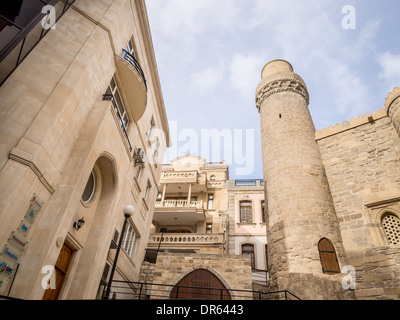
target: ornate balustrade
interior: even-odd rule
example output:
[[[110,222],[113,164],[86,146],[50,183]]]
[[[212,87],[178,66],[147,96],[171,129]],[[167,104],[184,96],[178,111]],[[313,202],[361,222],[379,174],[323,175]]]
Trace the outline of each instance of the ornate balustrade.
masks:
[[[149,244],[154,244],[154,245],[159,243],[162,236],[162,243],[165,244],[183,243],[192,244],[224,244],[224,234],[176,234],[170,233],[172,234],[163,234],[165,235],[158,234],[150,235]]]

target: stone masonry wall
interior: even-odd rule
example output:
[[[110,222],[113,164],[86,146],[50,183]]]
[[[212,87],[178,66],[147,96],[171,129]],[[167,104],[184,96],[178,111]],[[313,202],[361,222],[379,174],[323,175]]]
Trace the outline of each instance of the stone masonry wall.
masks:
[[[179,253],[159,253],[155,267],[146,267],[142,275],[141,279],[147,279],[147,281],[156,284],[161,284],[160,286],[156,285],[151,287],[151,291],[165,295],[165,299],[168,299],[170,293],[175,285],[188,274],[198,269],[206,269],[215,275],[225,286],[229,290],[252,290],[252,278],[250,258],[248,256],[220,255],[206,255]],[[230,291],[231,296],[233,300],[240,299],[252,299],[251,293],[247,293]],[[150,295],[152,294],[150,290],[146,293]],[[161,285],[168,285],[172,287],[166,287]]]
[[[340,227],[345,248],[347,254],[352,250],[357,250],[361,248],[376,245],[388,245],[381,236],[382,232],[376,232],[375,228],[380,227],[379,215],[372,212],[371,208],[383,202],[397,202],[400,195],[400,140],[387,116],[370,123],[368,122],[364,124],[319,140],[318,142],[326,171]]]
[[[388,212],[400,216],[400,140],[389,118],[384,111],[380,110],[364,117],[359,117],[343,124],[317,133],[317,141],[320,148],[341,230],[348,265],[354,266],[356,273],[356,299],[400,299],[400,248],[389,245],[381,223],[382,217]]]

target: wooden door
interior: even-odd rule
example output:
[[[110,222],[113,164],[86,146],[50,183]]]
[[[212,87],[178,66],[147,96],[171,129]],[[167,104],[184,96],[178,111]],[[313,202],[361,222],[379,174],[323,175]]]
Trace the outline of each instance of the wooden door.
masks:
[[[213,274],[209,271],[204,269],[200,269],[192,272],[182,279],[174,288],[171,292],[170,297],[172,299],[189,299],[212,300],[231,300],[230,294],[226,288],[218,278]]]
[[[74,251],[68,243],[64,243],[58,258],[55,266],[56,280],[56,288],[54,289],[49,288],[44,292],[43,300],[57,300],[61,291],[62,287],[70,265]]]
[[[333,275],[331,274],[335,274],[340,273],[340,269],[339,266],[335,249],[331,242],[328,239],[324,238],[319,242],[318,246],[323,273]]]

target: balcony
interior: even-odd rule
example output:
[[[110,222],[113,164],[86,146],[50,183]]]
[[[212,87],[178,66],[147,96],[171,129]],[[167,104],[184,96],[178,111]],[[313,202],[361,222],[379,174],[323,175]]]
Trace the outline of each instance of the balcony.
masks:
[[[160,234],[156,234],[150,235],[149,242],[148,241],[149,247],[155,247],[159,244],[162,236],[161,243],[164,249],[170,246],[175,246],[180,247],[184,244],[199,245],[205,245],[209,244],[216,245],[220,245],[224,244],[224,234],[220,233],[212,234],[176,234],[170,233],[172,234],[164,234],[163,236]]]
[[[204,206],[203,201],[193,201],[189,202],[185,200],[166,200],[164,201],[160,201],[155,203],[155,209],[153,219],[154,222],[160,225],[172,225],[176,226],[195,225],[200,222],[205,222],[206,219],[204,210]]]
[[[121,85],[127,101],[129,110],[135,121],[138,122],[144,113],[147,105],[147,82],[143,70],[138,62],[130,53],[123,49],[123,56],[115,55],[115,61],[118,74],[121,80]]]

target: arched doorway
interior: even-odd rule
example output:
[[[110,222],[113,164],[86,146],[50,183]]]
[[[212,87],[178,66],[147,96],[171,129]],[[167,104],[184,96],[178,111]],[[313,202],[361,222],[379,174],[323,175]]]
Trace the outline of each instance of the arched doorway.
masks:
[[[203,269],[199,269],[192,272],[183,278],[173,289],[170,295],[170,299],[188,299],[211,300],[232,300],[228,290],[224,285],[214,274],[207,270]]]

